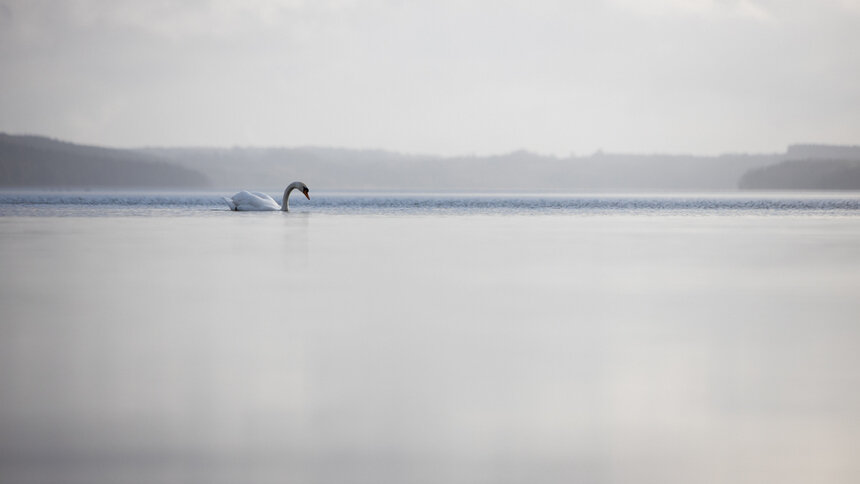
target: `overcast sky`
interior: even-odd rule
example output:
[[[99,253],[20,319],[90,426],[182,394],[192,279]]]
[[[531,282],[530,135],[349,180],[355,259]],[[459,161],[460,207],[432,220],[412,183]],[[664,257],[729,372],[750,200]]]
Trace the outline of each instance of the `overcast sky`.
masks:
[[[561,155],[596,151],[681,153],[776,152],[795,142],[860,144],[860,0],[585,0],[581,1],[415,0],[144,1],[140,0],[0,0],[0,131],[46,135],[76,142],[115,146],[272,146],[321,145],[442,154],[499,153],[521,148]]]

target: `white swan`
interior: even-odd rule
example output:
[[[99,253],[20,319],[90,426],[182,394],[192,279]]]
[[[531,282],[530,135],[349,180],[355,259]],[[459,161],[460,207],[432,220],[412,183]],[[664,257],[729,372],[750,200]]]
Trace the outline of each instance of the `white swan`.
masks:
[[[289,197],[291,192],[295,189],[299,189],[306,197],[309,201],[309,189],[305,183],[296,181],[292,183],[285,189],[281,205],[278,205],[276,201],[264,193],[243,191],[236,194],[230,198],[224,197],[231,210],[238,211],[289,211]]]

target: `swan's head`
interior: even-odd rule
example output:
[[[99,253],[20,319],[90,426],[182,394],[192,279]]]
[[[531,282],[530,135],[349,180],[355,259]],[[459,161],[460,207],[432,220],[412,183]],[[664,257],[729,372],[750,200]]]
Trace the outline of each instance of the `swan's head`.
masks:
[[[309,201],[310,197],[309,194],[309,190],[308,186],[303,183],[302,182],[299,188]]]

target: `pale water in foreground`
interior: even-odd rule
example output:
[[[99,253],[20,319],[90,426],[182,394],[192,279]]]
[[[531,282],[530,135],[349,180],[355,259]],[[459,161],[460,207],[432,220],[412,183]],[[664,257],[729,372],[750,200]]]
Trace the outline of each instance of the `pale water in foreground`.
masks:
[[[316,198],[290,213],[232,213],[212,202],[137,203],[18,199],[10,195],[0,213],[0,349],[0,483],[188,483],[231,482],[348,483],[859,482],[860,466],[860,216],[857,199],[825,198],[824,206],[770,197],[745,201],[705,198],[680,206],[634,198],[611,198],[589,204],[532,197],[533,204],[460,206],[456,196],[383,200]]]

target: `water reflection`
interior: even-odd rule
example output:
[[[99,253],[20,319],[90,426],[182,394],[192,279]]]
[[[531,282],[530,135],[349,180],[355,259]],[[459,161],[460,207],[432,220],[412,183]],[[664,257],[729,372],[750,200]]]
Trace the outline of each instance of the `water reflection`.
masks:
[[[679,216],[559,217],[434,216],[394,217],[303,214],[239,217],[227,213],[217,218],[0,218],[0,470],[3,482],[616,482],[853,482],[860,472],[852,451],[860,444],[857,301],[860,224],[855,217],[687,217]]]

